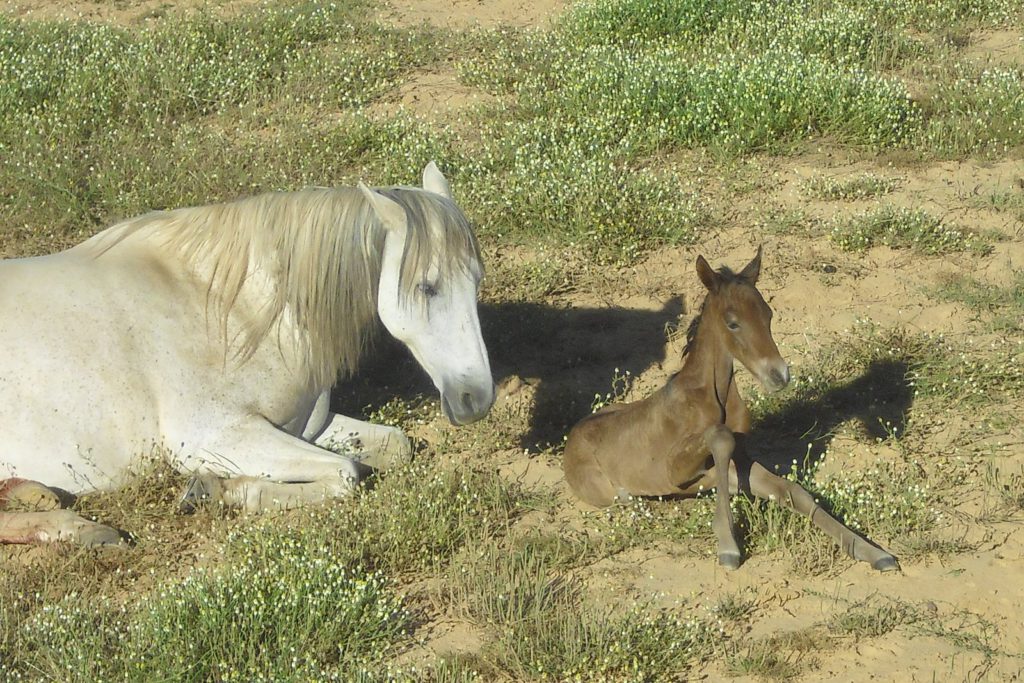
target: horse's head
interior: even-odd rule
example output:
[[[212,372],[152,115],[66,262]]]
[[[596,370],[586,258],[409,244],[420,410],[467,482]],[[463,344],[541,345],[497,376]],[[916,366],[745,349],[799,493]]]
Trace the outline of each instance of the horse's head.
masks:
[[[724,270],[720,272],[714,271],[702,256],[698,256],[696,267],[699,277],[709,292],[702,313],[702,324],[712,325],[725,348],[751,372],[768,391],[778,391],[788,384],[790,376],[788,366],[781,355],[771,333],[772,311],[755,286],[759,275],[762,252],[760,246],[754,259],[737,274]]]
[[[410,189],[377,191],[359,186],[386,229],[377,299],[378,314],[386,329],[409,348],[439,390],[444,413],[453,424],[470,424],[486,415],[494,401],[495,391],[486,348],[481,335],[477,306],[477,294],[483,273],[476,244],[466,220],[452,200],[448,182],[432,161],[423,171],[423,190]]]

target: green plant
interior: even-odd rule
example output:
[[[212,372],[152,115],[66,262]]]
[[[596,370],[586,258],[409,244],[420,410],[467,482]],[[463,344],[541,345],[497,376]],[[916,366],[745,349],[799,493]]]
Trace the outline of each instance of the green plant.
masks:
[[[834,244],[845,251],[861,251],[874,246],[884,245],[896,249],[911,249],[919,253],[932,255],[963,251],[985,254],[991,250],[991,245],[986,238],[967,229],[946,223],[923,210],[883,205],[849,217],[834,221],[830,236]]]
[[[804,195],[814,199],[823,200],[857,200],[875,197],[893,192],[898,186],[899,180],[894,178],[881,176],[871,173],[865,173],[847,178],[837,178],[821,175],[813,176],[800,183],[800,190]]]

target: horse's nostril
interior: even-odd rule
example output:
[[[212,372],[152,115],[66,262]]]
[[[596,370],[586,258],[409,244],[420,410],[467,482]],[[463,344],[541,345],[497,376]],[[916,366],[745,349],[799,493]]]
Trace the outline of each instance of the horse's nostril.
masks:
[[[461,395],[461,400],[463,408],[465,409],[467,413],[474,414],[475,412],[472,393],[466,392]]]

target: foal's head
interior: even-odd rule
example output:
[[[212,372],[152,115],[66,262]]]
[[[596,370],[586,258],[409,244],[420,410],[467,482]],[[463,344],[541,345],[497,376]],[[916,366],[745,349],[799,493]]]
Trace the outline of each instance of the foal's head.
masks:
[[[708,325],[721,344],[755,376],[768,392],[780,390],[788,384],[790,376],[788,367],[771,335],[772,311],[755,286],[759,275],[761,262],[761,247],[756,256],[737,274],[725,268],[714,271],[702,256],[698,256],[696,264],[697,273],[708,291],[701,315],[701,326]]]

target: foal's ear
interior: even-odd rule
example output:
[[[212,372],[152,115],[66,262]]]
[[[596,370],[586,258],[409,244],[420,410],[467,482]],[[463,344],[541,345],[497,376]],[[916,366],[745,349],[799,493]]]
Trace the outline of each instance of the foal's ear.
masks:
[[[452,197],[449,183],[434,161],[430,161],[424,169],[422,175],[423,185],[423,189],[438,194],[452,200]]]
[[[748,263],[740,273],[740,276],[752,284],[755,284],[759,276],[763,246],[764,245],[759,245],[757,254],[750,263]]]
[[[696,270],[699,277],[707,289],[711,292],[717,291],[720,281],[719,275],[712,269],[702,255],[698,255],[696,263]]]
[[[373,190],[361,182],[357,186],[387,229],[406,228],[406,212],[398,203],[382,194]]]

